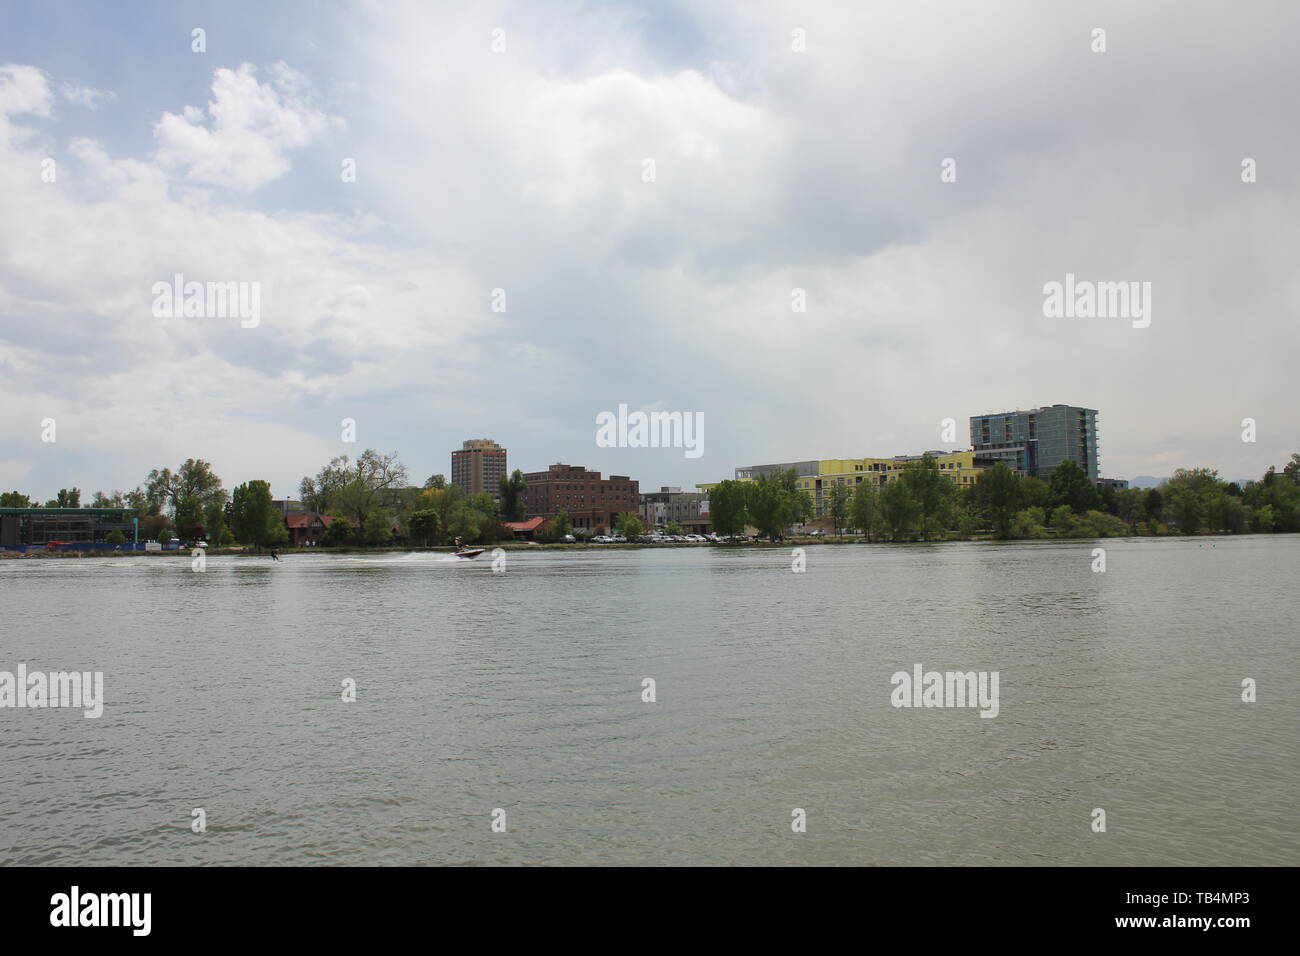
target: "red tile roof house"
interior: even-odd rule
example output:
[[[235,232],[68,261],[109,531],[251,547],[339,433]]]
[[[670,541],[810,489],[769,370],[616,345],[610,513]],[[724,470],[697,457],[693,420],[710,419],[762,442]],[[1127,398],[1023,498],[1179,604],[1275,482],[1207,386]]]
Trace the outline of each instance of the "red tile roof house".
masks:
[[[538,528],[544,523],[545,519],[541,516],[537,516],[522,522],[503,522],[503,526],[513,532],[516,539],[525,540],[531,540]]]
[[[284,521],[289,534],[289,542],[291,546],[298,547],[309,545],[318,545],[333,518],[329,516],[311,512],[298,512],[285,515]]]

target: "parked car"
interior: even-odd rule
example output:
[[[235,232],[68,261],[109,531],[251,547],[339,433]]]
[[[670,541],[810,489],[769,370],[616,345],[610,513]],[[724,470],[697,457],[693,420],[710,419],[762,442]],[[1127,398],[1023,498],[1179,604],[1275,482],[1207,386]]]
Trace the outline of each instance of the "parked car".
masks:
[[[617,534],[612,537],[613,543],[627,543],[627,538],[623,535]]]
[[[590,539],[592,543],[603,544],[613,543],[613,538],[606,535],[597,535]]]
[[[684,536],[686,541],[700,543],[708,541],[703,535],[692,533]]]
[[[564,543],[576,543],[576,538],[571,534],[565,534],[562,539]]]

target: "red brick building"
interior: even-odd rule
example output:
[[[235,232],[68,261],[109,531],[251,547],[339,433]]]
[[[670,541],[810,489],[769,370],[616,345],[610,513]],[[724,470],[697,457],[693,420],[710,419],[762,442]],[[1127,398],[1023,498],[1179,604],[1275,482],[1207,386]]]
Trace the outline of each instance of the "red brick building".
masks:
[[[601,524],[612,531],[617,515],[623,512],[637,512],[639,505],[639,483],[626,476],[613,475],[603,480],[598,472],[589,471],[584,467],[553,463],[546,472],[525,473],[524,499],[527,515],[551,519],[561,510],[568,512],[575,529],[591,531]]]

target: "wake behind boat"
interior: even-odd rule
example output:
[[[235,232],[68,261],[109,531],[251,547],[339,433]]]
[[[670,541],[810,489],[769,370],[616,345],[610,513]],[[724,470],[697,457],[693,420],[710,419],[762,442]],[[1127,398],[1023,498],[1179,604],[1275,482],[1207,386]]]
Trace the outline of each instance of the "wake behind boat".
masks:
[[[465,548],[454,552],[454,557],[465,559],[472,559],[483,553],[485,549],[479,548]]]

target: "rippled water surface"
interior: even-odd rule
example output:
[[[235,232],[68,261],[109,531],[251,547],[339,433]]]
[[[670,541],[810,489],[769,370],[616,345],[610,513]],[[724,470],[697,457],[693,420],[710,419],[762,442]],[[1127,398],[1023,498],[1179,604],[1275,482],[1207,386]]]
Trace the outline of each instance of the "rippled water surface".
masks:
[[[99,720],[71,710],[0,709],[0,862],[7,864],[1174,864],[1300,864],[1300,694],[1300,537],[1181,540],[808,547],[806,573],[792,574],[789,548],[509,552],[505,572],[435,554],[212,558],[199,574],[185,556],[0,561],[0,669],[103,671],[106,703]],[[998,670],[1001,712],[991,720],[970,709],[894,709],[890,675],[919,663],[927,670]],[[1241,702],[1242,679],[1258,680],[1258,703]],[[1094,545],[1107,548],[1107,572],[1090,571]],[[205,808],[208,832],[191,833],[191,810]],[[794,807],[807,810],[807,833],[790,831]],[[657,703],[641,702],[644,677],[657,681]],[[507,833],[491,832],[491,812],[506,810]],[[1096,807],[1107,811],[1107,832],[1089,829]],[[341,701],[343,679],[356,680],[357,702]]]

